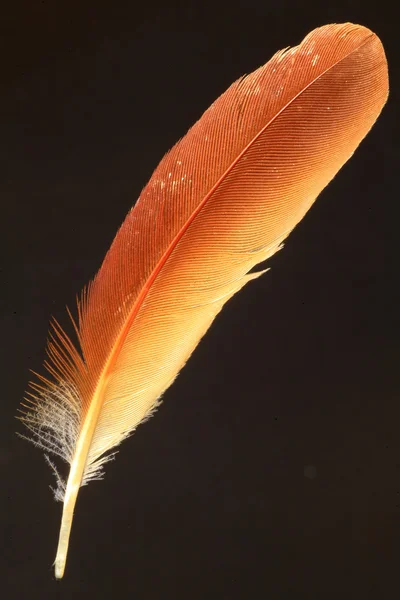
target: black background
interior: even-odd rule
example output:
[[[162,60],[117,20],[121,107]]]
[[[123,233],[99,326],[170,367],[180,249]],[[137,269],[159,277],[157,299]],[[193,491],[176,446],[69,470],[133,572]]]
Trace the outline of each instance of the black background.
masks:
[[[39,2],[32,0],[1,8],[0,123],[2,234],[2,408],[0,450],[1,587],[7,600],[31,598],[246,599],[254,597],[277,599],[395,598],[399,596],[400,496],[398,273],[398,235],[397,204],[399,67],[396,17],[385,2],[329,2],[235,2],[139,3]],[[106,479],[83,489],[78,500],[65,579],[56,583],[52,570],[61,508],[51,496],[52,476],[39,451],[16,437],[15,430],[23,431],[14,416],[29,379],[28,369],[40,370],[50,314],[67,324],[63,306],[74,304],[75,293],[93,276],[123,219],[162,156],[232,81],[264,63],[277,49],[298,43],[315,26],[342,21],[360,22],[380,35],[388,55],[392,88],[390,100],[376,126],[270,264],[271,272],[249,285],[229,303],[165,397],[159,413],[122,445],[115,461],[106,467]]]

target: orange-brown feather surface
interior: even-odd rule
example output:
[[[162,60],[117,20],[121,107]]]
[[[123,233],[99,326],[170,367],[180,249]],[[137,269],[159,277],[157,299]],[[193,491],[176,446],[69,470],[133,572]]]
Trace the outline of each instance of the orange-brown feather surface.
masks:
[[[78,304],[77,331],[80,347],[77,351],[57,323],[48,350],[51,381],[44,379],[34,390],[24,418],[39,445],[62,456],[72,465],[66,487],[59,478],[58,496],[64,496],[64,511],[55,575],[62,577],[74,504],[79,486],[100,474],[108,453],[152,412],[163,392],[172,382],[227,300],[250,280],[262,274],[249,271],[277,251],[284,240],[309,209],[318,195],[352,154],[378,117],[388,95],[387,65],[383,48],[377,36],[361,25],[328,25],[311,32],[299,46],[279,52],[264,66],[234,83],[162,160],[121,227],[95,279],[88,285]]]

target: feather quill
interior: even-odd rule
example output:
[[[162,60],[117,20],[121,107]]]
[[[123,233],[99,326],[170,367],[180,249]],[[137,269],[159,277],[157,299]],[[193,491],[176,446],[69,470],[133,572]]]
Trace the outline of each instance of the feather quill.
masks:
[[[225,303],[248,282],[266,271],[252,272],[252,268],[275,253],[323,189],[350,157],[377,118],[388,96],[387,63],[379,37],[362,26],[347,23],[328,25],[312,31],[299,46],[279,51],[266,65],[233,83],[162,160],[118,232],[97,275],[79,297],[75,327],[79,345],[77,349],[57,322],[53,322],[47,349],[47,378],[39,374],[23,404],[22,420],[33,435],[33,441],[45,451],[62,457],[71,467],[66,484],[59,476],[56,497],[64,502],[55,569],[57,579],[63,576],[75,503],[80,486],[101,476],[103,468],[116,446],[153,412],[163,392],[169,387]]]

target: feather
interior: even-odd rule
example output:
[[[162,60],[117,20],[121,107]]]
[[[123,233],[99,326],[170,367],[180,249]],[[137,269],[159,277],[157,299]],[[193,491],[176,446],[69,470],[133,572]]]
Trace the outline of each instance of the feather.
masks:
[[[328,25],[312,31],[299,46],[277,52],[267,64],[232,84],[210,107],[184,137],[165,155],[119,230],[94,280],[90,282],[79,298],[75,328],[79,344],[77,349],[57,322],[53,321],[47,349],[47,377],[39,375],[23,404],[22,420],[33,435],[33,441],[47,452],[58,455],[71,465],[66,484],[57,473],[56,497],[64,502],[55,569],[57,579],[63,576],[75,502],[80,486],[101,476],[103,467],[121,441],[151,414],[225,303],[248,282],[266,271],[252,272],[253,267],[273,255],[371,128],[386,101],[388,90],[387,63],[379,37],[364,27],[347,23]]]

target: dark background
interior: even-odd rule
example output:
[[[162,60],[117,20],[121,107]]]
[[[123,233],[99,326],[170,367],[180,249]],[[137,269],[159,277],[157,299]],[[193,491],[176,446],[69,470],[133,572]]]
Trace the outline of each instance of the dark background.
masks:
[[[399,66],[397,20],[385,2],[342,2],[256,2],[118,3],[56,2],[31,0],[1,8],[0,88],[1,222],[2,408],[0,447],[1,590],[7,600],[31,598],[240,599],[385,599],[399,596],[400,507],[398,226],[397,211]],[[169,392],[157,414],[122,445],[116,461],[106,467],[106,479],[83,489],[78,500],[65,579],[56,583],[51,566],[56,550],[61,505],[54,503],[49,487],[53,478],[40,452],[14,435],[22,429],[14,417],[29,378],[29,369],[41,370],[48,322],[51,313],[67,325],[64,306],[74,304],[75,293],[93,276],[123,219],[162,156],[233,80],[265,63],[277,49],[298,43],[315,26],[342,21],[360,22],[380,35],[388,55],[392,88],[390,100],[374,129],[270,264],[271,272],[249,285],[227,305]]]

